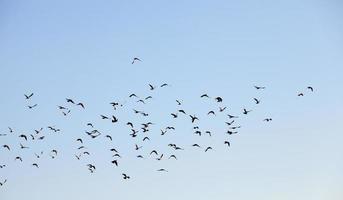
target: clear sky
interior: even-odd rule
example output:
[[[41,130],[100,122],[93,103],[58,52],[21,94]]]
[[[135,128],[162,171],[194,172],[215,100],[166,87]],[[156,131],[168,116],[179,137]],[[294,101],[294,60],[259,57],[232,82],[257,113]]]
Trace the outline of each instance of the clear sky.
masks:
[[[343,94],[343,37],[342,2],[331,0],[324,1],[312,0],[257,1],[249,0],[234,1],[230,0],[149,1],[21,0],[0,0],[0,133],[10,135],[0,137],[0,145],[9,144],[14,148],[9,152],[0,148],[0,163],[8,166],[0,170],[0,182],[8,178],[7,182],[0,190],[1,200],[118,199],[182,200],[187,199],[292,200],[341,200],[343,196],[343,148],[342,144]],[[183,100],[182,108],[200,118],[198,125],[204,130],[211,130],[214,136],[193,136],[192,124],[187,116],[173,120],[170,114],[178,109],[174,99]],[[129,137],[130,130],[124,125],[129,120],[137,124],[149,121],[155,122],[148,134],[152,141],[146,142]],[[235,123],[242,125],[239,135],[225,135],[225,113],[237,114],[242,117]],[[112,143],[103,137],[93,140],[87,138],[84,132],[88,122],[92,122],[100,131],[113,136]],[[21,133],[30,134],[44,126],[45,140],[38,142],[26,142],[16,136]],[[74,156],[79,145],[75,140],[82,136],[91,155],[78,161]],[[157,161],[147,155],[154,147],[167,155],[176,154],[178,159]],[[113,147],[118,148],[123,156],[117,169],[110,164],[112,154],[108,150]],[[127,96],[133,92],[141,97],[154,96],[146,105],[138,104]],[[229,107],[226,112],[211,118],[205,114],[212,109],[218,109],[220,105]],[[120,123],[115,125],[100,119],[100,114],[117,115]],[[222,104],[199,98],[202,93],[208,93],[211,97],[220,96],[225,100]],[[194,143],[214,147],[213,151],[207,153],[189,146]],[[146,158],[141,160],[135,159],[134,143],[143,145],[141,152]],[[85,111],[64,101],[67,97],[86,104]],[[173,124],[177,129],[164,137],[160,137],[160,129]],[[72,108],[71,114],[65,118],[57,108],[57,104]],[[140,109],[150,113],[149,118],[143,118],[133,114],[132,108]],[[114,111],[109,104],[112,100],[124,103],[124,108]],[[175,152],[165,145],[169,143],[175,143],[183,147],[185,151]],[[155,85],[167,83],[171,86],[149,91],[148,83]],[[53,161],[47,154],[51,149],[59,149],[59,154]],[[86,166],[89,162],[98,166],[95,174],[90,174]],[[45,128],[51,124],[63,130],[59,133],[52,133]],[[45,150],[43,158],[37,160],[32,153]],[[249,116],[241,116],[243,108],[253,109]],[[254,90],[253,85],[267,86],[264,91]],[[261,105],[254,105],[253,96],[262,99]],[[31,147],[27,150],[19,150],[19,142]],[[23,157],[23,163],[14,162],[14,157],[19,155]],[[143,61],[132,65],[132,57],[139,57]],[[131,176],[131,180],[122,180],[123,171]],[[158,168],[167,168],[169,173],[157,173]],[[224,147],[223,140],[230,140],[231,148]],[[32,92],[34,96],[28,101],[23,96]],[[8,125],[15,130],[15,136],[8,133]],[[267,117],[273,118],[271,124],[261,121]],[[36,103],[37,107],[30,111],[26,106]],[[315,90],[312,94],[305,88],[312,85]],[[39,170],[30,165],[34,162],[40,163]],[[298,92],[305,92],[305,97],[297,97]]]

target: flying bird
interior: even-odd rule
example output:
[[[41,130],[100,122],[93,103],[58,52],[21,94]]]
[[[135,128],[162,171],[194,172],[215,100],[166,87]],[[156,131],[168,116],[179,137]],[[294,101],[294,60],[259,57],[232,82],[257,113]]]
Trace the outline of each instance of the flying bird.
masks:
[[[130,64],[134,64],[136,61],[140,61],[141,63],[141,60],[139,58],[135,57],[134,56],[132,63]]]
[[[28,95],[24,94],[24,95],[26,99],[30,99],[34,94],[35,93],[32,93]]]

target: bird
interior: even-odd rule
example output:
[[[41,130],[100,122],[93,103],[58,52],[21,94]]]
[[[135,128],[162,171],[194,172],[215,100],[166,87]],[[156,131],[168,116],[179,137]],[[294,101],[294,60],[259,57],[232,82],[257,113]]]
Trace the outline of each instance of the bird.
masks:
[[[216,97],[215,100],[218,102],[222,102],[224,100],[220,97]]]
[[[182,110],[178,110],[178,112],[185,114],[187,113],[185,111],[181,109]]]
[[[28,149],[29,147],[24,146],[20,143],[21,150],[22,149]]]
[[[20,160],[22,162],[23,161],[21,157],[17,156],[16,158],[15,156],[15,161],[18,160]]]
[[[9,146],[5,144],[6,145],[2,145],[2,147],[8,149],[10,152],[10,147]]]
[[[79,143],[83,144],[83,140],[80,138],[79,138],[75,141],[81,142]]]
[[[10,127],[8,127],[10,133],[13,133],[13,129]]]
[[[258,90],[265,89],[265,87],[261,86],[253,86]]]
[[[177,160],[177,157],[174,155],[170,155],[168,159],[169,159],[173,158]]]
[[[230,119],[234,118],[238,118],[238,116],[234,116],[229,114],[227,115]]]
[[[194,121],[196,120],[200,120],[194,115],[195,116],[189,115],[191,118],[192,123],[196,122]]]
[[[163,135],[168,131],[164,130],[166,131],[162,130],[161,131],[161,135]]]
[[[75,104],[75,103],[72,99],[68,98],[66,98],[66,101],[69,103]]]
[[[230,146],[230,142],[228,141],[224,141],[224,145],[225,144],[228,146]]]
[[[133,123],[129,122],[128,122],[125,124],[131,126],[132,129],[133,127]]]
[[[63,110],[67,109],[67,108],[63,106],[59,106],[57,107],[61,110]]]
[[[313,87],[309,86],[306,88],[310,90],[313,92],[314,91]]]
[[[106,135],[105,137],[112,141],[112,137],[110,135]]]
[[[152,99],[152,96],[149,96],[145,98],[145,100]]]
[[[246,110],[244,107],[243,112],[243,114],[247,115],[248,113],[252,111],[253,110]]]
[[[272,121],[272,118],[267,118],[262,121],[264,121],[268,122]]]
[[[206,153],[208,150],[212,150],[212,147],[207,147],[205,150]]]
[[[201,148],[199,144],[194,144],[191,146]]]
[[[181,101],[180,100],[176,100],[177,104],[180,105],[181,105]]]
[[[102,119],[109,119],[107,116],[101,115],[100,115]]]
[[[7,179],[6,179],[2,182],[0,182],[0,186],[3,186],[7,181]]]
[[[117,166],[118,166],[118,164],[117,160],[113,160],[112,162],[111,160],[111,163]]]
[[[111,122],[114,123],[118,122],[118,119],[113,115],[112,114],[112,118]]]
[[[156,160],[161,161],[159,160],[163,160],[162,159],[164,155],[165,154],[161,154],[159,158],[156,158]]]
[[[234,120],[230,121],[232,122],[224,122],[229,126],[230,126],[236,121]]]
[[[179,116],[177,114],[173,113],[170,114],[174,117],[172,118],[177,118]]]
[[[164,87],[169,85],[166,83],[163,84],[159,87]]]
[[[82,107],[84,110],[85,108],[84,104],[80,102],[80,103],[77,104],[77,105]]]
[[[147,140],[151,140],[150,139],[149,137],[145,137],[144,136],[143,141]]]
[[[29,104],[28,108],[31,109],[36,108],[34,107],[38,106],[38,104],[35,104],[30,106]]]
[[[87,123],[87,126],[89,126],[93,128],[94,128],[93,124],[91,123]]]
[[[23,134],[19,135],[20,138],[24,138],[27,142],[27,136]]]
[[[157,151],[155,150],[151,151],[150,154],[151,156],[153,153],[157,155],[158,155]]]
[[[123,179],[130,179],[130,176],[126,175],[128,174],[122,173]]]
[[[220,107],[219,108],[219,112],[223,112],[227,107],[222,107],[224,108]]]
[[[159,169],[156,171],[163,172],[168,172],[166,169],[162,168],[160,169]]]
[[[31,165],[37,168],[39,168],[38,164],[36,163],[34,163]]]
[[[28,95],[24,94],[24,95],[26,99],[30,99],[34,94],[35,93],[32,93]]]
[[[259,104],[260,102],[261,101],[256,98],[254,98],[256,104]]]
[[[304,96],[304,94],[303,93],[299,93],[298,96],[301,97],[299,96]]]
[[[136,94],[133,93],[129,95],[130,98],[135,97],[139,98],[138,97]]]
[[[135,57],[134,57],[131,63],[132,64],[133,64],[137,61],[138,61],[142,62],[141,61],[139,58]]]
[[[204,97],[208,98],[210,97],[206,94],[204,94],[200,96],[200,98],[204,98]]]
[[[142,148],[142,146],[137,146],[139,145],[135,144],[135,150],[138,150]]]
[[[149,83],[150,90],[154,90],[155,88],[155,86],[154,86],[150,84]]]
[[[210,111],[206,114],[209,115],[211,114],[216,115],[214,111]]]

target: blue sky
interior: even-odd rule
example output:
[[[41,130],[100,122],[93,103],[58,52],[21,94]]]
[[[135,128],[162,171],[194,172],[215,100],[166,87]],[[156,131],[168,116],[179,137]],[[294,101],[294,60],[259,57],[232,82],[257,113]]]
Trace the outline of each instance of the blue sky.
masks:
[[[9,167],[0,170],[0,182],[7,177],[8,183],[0,189],[0,197],[5,200],[24,199],[135,199],[228,199],[314,199],[342,199],[343,173],[341,121],[343,116],[342,101],[343,48],[342,3],[338,1],[248,1],[68,1],[15,1],[1,0],[0,5],[0,81],[1,88],[0,109],[0,133],[6,133],[8,125],[13,127],[17,133],[31,134],[35,129],[55,125],[62,129],[62,133],[54,134],[44,130],[47,137],[46,142],[29,144],[31,148],[26,152],[17,149],[9,153],[0,149],[0,162],[6,163]],[[253,109],[252,113],[238,121],[243,127],[239,134],[228,137],[225,133],[225,114],[207,118],[206,113],[211,109],[218,109],[218,104],[211,100],[203,100],[198,97],[207,92],[211,97],[222,96],[229,113],[240,114],[243,108]],[[128,136],[129,130],[123,123],[130,120],[137,124],[145,120],[130,113],[133,107],[150,113],[149,119],[155,123],[150,134],[152,141],[144,143],[133,140]],[[84,137],[87,122],[93,122],[97,128],[114,137],[112,144],[103,139],[85,142],[92,155],[80,161],[75,160],[76,137]],[[169,114],[178,109],[174,99],[181,99],[185,110],[200,117],[200,126],[214,132],[214,137],[197,137],[192,134],[192,125],[187,117],[173,120]],[[142,154],[147,154],[154,146],[167,154],[176,153],[179,159],[159,162],[153,159],[136,160],[133,148],[135,143],[143,144]],[[66,118],[57,109],[57,105],[69,105],[64,102],[67,97],[86,103],[86,111],[73,106],[71,116]],[[110,165],[111,155],[107,150],[114,146],[118,148],[127,156],[120,160],[120,168],[114,168]],[[38,161],[31,155],[41,149],[47,150],[57,148],[61,154],[54,160],[45,157]],[[131,92],[143,97],[152,95],[153,99],[146,105],[140,105],[127,97]],[[115,126],[99,119],[100,114],[116,114],[121,123]],[[188,147],[195,142],[215,147],[213,151],[208,153]],[[177,131],[165,137],[159,137],[159,130],[168,125],[176,125]],[[0,144],[7,143],[17,147],[21,141],[16,136],[0,137]],[[174,152],[163,145],[171,141],[182,146],[186,151]],[[114,112],[109,105],[110,101],[119,101],[126,104],[123,109]],[[148,83],[155,85],[167,83],[172,86],[150,92]],[[97,163],[97,172],[90,175],[85,166],[89,162]],[[35,93],[29,104],[24,98],[23,93]],[[121,177],[122,172],[130,173],[132,180],[124,181]],[[19,154],[25,159],[21,165],[12,160]],[[40,163],[40,170],[35,170],[30,166],[33,160]],[[268,88],[263,91],[256,91],[252,85],[262,85]],[[255,106],[252,97],[263,99],[261,105]],[[38,108],[29,111],[26,106],[37,102]],[[225,138],[232,142],[229,150],[222,143]],[[132,65],[132,57],[140,57],[143,61]],[[262,118],[273,117],[273,123],[263,123]],[[159,173],[155,170],[162,167],[167,168],[169,173]],[[309,93],[305,88],[310,85],[315,88],[315,93]],[[306,92],[303,98],[297,98],[297,92]]]

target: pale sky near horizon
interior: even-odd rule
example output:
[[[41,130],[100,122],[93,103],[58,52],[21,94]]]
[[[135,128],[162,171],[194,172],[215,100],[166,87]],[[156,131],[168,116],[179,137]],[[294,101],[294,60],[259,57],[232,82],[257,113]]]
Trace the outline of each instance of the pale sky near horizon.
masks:
[[[0,187],[0,200],[121,199],[148,199],[152,200],[169,199],[209,199],[304,200],[341,200],[343,196],[343,148],[342,144],[343,94],[343,55],[343,4],[339,1],[298,0],[278,1],[229,0],[199,1],[90,1],[0,0],[0,86],[1,90],[0,107],[0,134],[9,134],[0,138],[0,145],[9,144],[13,149],[9,152],[0,147],[0,164],[6,164],[5,168],[0,169],[0,183],[7,178],[7,183]],[[148,135],[152,141],[145,142],[129,137],[130,129],[124,124],[128,121],[134,122],[138,129],[140,123],[150,121],[154,122]],[[170,113],[181,108],[190,114],[196,114],[200,119],[198,123],[202,131],[211,130],[214,136],[194,136],[189,116],[172,119]],[[87,122],[92,122],[99,130],[114,137],[112,143],[103,137],[91,140],[84,134]],[[236,123],[242,126],[239,134],[228,136],[226,132],[227,113],[241,115]],[[37,142],[26,142],[16,136],[20,133],[31,134],[40,127],[44,127],[45,140]],[[78,161],[74,155],[80,145],[75,141],[79,137],[83,138],[91,155]],[[110,162],[112,158],[109,148],[117,147],[124,156],[119,160],[119,167],[113,167]],[[146,105],[139,104],[127,96],[135,92],[139,97],[154,96]],[[165,153],[165,159],[158,161],[147,156],[154,147]],[[120,122],[116,125],[100,119],[100,114],[117,116]],[[64,98],[71,98],[78,102],[84,102],[86,110],[66,103]],[[70,116],[64,117],[56,105],[64,105],[72,109]],[[177,129],[164,136],[160,136],[160,129],[173,124]],[[214,116],[206,116],[209,110],[217,110],[219,106],[227,106],[227,110]],[[143,110],[149,113],[149,118],[143,118],[133,114],[132,108]],[[139,153],[134,150],[135,143],[143,146],[140,153],[147,158],[140,160],[134,157]],[[113,100],[124,104],[123,108],[114,111],[109,104]],[[174,151],[167,147],[168,142],[182,146],[185,151]],[[170,86],[150,91],[148,84],[159,85],[167,82]],[[89,162],[98,167],[94,174],[90,174],[86,166]],[[58,156],[52,160],[47,154],[52,149],[59,149]],[[61,133],[52,133],[45,127],[53,125],[61,129]],[[41,159],[36,159],[33,154],[42,150],[46,153]],[[212,99],[217,96],[223,97],[224,101],[221,105]],[[246,117],[242,115],[242,108],[253,109]],[[267,86],[265,90],[257,92],[253,85]],[[210,94],[211,100],[199,99],[202,93]],[[122,180],[121,172],[131,175],[131,180]],[[189,146],[197,142],[204,147],[198,150]],[[19,143],[30,146],[29,150],[19,150]],[[31,100],[25,100],[24,94],[35,92]],[[132,57],[139,57],[142,61],[132,65]],[[23,163],[15,162],[14,158],[19,155],[23,157]],[[254,105],[253,97],[261,99],[261,105]],[[230,140],[231,148],[224,147],[223,140]],[[176,106],[175,98],[183,101],[182,107]],[[36,103],[37,107],[30,111],[26,106]],[[177,155],[178,160],[166,159],[171,154]],[[30,165],[34,162],[40,163],[39,170]],[[204,152],[206,146],[212,146],[214,151]],[[8,133],[7,127],[13,127],[15,134]],[[156,172],[160,168],[167,168],[167,173]],[[314,86],[314,92],[307,91],[306,86]],[[269,117],[274,119],[269,123],[261,121]],[[297,97],[298,92],[304,92],[304,97]]]

